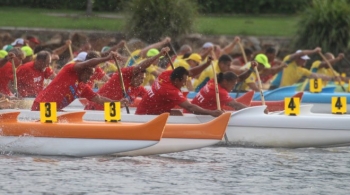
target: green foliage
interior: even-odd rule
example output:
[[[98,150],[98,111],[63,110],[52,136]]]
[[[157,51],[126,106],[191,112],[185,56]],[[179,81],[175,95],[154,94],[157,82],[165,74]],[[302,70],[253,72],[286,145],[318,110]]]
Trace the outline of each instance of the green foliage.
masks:
[[[293,14],[303,9],[305,5],[310,1],[308,0],[197,0],[200,8],[200,13],[204,14],[207,13],[223,14],[228,13],[233,14]]]
[[[350,35],[349,31],[350,27],[350,9],[348,1],[344,0],[313,0],[312,5],[305,10],[301,17],[298,28],[296,41],[295,42],[295,48],[308,49],[312,49],[318,46],[322,47],[322,50],[325,52],[329,51],[336,54],[340,52],[344,52],[348,47],[350,39]]]
[[[195,2],[190,0],[132,0],[127,7],[126,13],[130,14],[126,23],[126,27],[127,35],[131,37],[137,37],[149,42],[154,42],[159,41],[159,37],[169,36],[173,38],[189,33],[192,29],[193,24],[197,11]]]

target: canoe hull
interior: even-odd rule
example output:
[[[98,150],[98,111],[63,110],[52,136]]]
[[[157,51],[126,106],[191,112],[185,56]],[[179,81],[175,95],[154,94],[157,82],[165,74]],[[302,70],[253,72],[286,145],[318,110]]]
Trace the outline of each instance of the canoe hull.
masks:
[[[143,148],[152,146],[158,143],[158,141],[142,140],[115,140],[97,139],[57,138],[39,137],[23,136],[19,137],[15,136],[0,136],[0,150],[2,154],[23,154],[38,155],[61,156],[85,157],[90,156],[103,155],[129,151]]]
[[[209,146],[214,145],[220,142],[220,140],[214,139],[185,139],[167,138],[163,138],[159,143],[153,146],[146,148],[132,151],[115,154],[115,155],[120,156],[141,156],[159,154],[178,152],[189,150],[196,149]]]
[[[275,128],[267,127],[269,128],[259,127],[242,127],[236,126],[227,128],[226,133],[228,137],[230,146],[231,145],[247,147],[290,148],[324,147],[350,146],[350,131],[346,130],[334,130],[314,129],[282,128]]]

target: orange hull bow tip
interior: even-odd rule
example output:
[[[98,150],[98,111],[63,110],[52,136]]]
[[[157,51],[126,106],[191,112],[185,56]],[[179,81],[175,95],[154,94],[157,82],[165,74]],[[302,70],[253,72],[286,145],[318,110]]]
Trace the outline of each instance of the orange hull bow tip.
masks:
[[[225,113],[220,116],[216,118],[209,122],[201,124],[167,124],[165,127],[163,138],[175,138],[196,139],[215,139],[220,140],[222,139],[224,135],[229,121],[231,116],[231,113]]]
[[[82,117],[84,112],[68,113],[59,117],[58,123],[23,122],[18,122],[17,118],[20,112],[12,112],[8,113],[0,113],[1,136],[28,136],[37,137],[60,138],[69,138],[92,139],[105,139],[136,140],[150,140],[159,141],[163,135],[164,128],[169,115],[168,113],[161,114],[149,122],[141,124],[137,123],[130,124],[124,124],[120,122],[116,123],[108,123],[104,122],[88,123],[82,122],[81,116]],[[61,123],[62,119],[65,123]],[[73,121],[76,123],[68,123]]]

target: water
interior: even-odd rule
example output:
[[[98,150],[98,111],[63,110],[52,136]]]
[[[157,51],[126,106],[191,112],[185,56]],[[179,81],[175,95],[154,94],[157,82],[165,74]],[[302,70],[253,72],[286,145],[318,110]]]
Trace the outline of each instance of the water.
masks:
[[[0,194],[328,194],[349,194],[350,186],[350,148],[312,149],[261,149],[226,147],[208,147],[201,149],[164,155],[144,157],[124,157],[120,158],[109,156],[82,158],[48,157],[12,155],[0,155],[1,174],[0,181]]]

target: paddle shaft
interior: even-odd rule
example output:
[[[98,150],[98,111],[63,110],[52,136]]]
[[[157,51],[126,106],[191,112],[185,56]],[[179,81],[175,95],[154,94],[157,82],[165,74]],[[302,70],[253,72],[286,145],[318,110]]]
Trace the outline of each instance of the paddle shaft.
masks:
[[[172,68],[173,71],[174,69],[174,65],[170,56],[168,53],[166,53],[167,57],[169,60],[170,64]]]
[[[15,64],[13,59],[11,60],[12,66],[13,76],[14,88],[16,96],[17,98],[18,96],[17,80],[16,69]]]
[[[171,48],[175,55],[176,57],[177,55],[177,54],[171,42],[169,42],[169,44]]]
[[[243,47],[240,41],[239,40],[238,44],[240,48],[244,61],[245,64],[247,64],[248,60],[247,62],[247,58]],[[240,91],[241,91],[241,87],[243,86],[243,81],[239,83],[236,89],[237,90],[236,93],[236,98],[237,98]]]
[[[126,92],[124,83],[122,75],[121,69],[119,65],[119,64],[114,56],[113,57],[113,58],[116,64],[120,80],[120,84],[122,89],[122,91],[124,98],[128,98],[128,96]],[[127,112],[127,114],[131,114],[130,113],[129,109],[127,105],[125,105]]]
[[[73,58],[73,54],[71,44],[68,45],[68,46],[70,54],[71,60],[73,60],[74,56]]]
[[[343,86],[342,84],[341,86],[341,79],[338,77],[336,77],[335,71],[334,70],[331,64],[330,63],[321,52],[318,52],[321,57],[326,63],[331,70],[334,78],[337,78],[338,82],[339,82],[339,84],[344,92],[346,91],[344,87]]]
[[[132,56],[130,51],[126,44],[124,46],[131,58],[133,59],[134,63],[135,65],[136,63],[136,59]]]
[[[265,103],[264,95],[262,91],[262,85],[258,69],[256,68],[258,67],[254,67],[254,70],[256,74],[258,81],[259,88],[261,100],[263,105],[267,105]]]
[[[211,65],[214,75],[214,77],[215,91],[216,97],[217,109],[220,110],[221,110],[220,99],[219,95],[218,84],[217,77],[214,65],[213,64],[212,62]],[[229,142],[226,132],[225,132],[224,137],[227,144]]]

